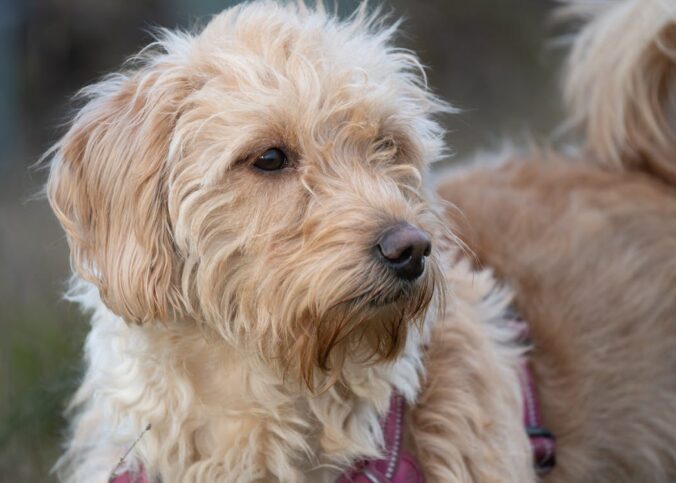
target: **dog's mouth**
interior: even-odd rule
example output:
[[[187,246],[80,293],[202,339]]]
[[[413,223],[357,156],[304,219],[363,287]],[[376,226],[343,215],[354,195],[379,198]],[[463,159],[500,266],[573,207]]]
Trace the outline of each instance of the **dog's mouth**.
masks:
[[[415,297],[419,289],[418,283],[408,283],[406,284],[398,284],[392,287],[379,287],[375,289],[366,290],[346,299],[344,299],[334,305],[336,307],[343,305],[349,306],[355,308],[361,307],[370,309],[386,307],[396,304],[404,303]]]
[[[387,306],[396,303],[405,301],[415,295],[416,289],[415,284],[400,284],[399,286],[391,288],[389,290],[376,293],[367,298],[368,305],[375,308]]]
[[[375,308],[383,307],[395,303],[399,301],[403,298],[403,295],[392,296],[384,299],[377,299],[369,301],[369,306]]]
[[[349,305],[371,309],[386,308],[391,308],[399,305],[403,307],[411,304],[415,304],[421,297],[425,298],[424,293],[430,291],[430,287],[435,284],[427,278],[427,272],[421,278],[412,281],[394,280],[383,277],[381,282],[364,289],[364,291],[356,295],[347,301]]]

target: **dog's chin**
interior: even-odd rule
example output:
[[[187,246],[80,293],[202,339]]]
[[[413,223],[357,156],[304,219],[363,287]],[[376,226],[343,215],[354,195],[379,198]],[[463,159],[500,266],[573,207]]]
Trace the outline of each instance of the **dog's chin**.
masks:
[[[295,330],[289,332],[290,338],[277,345],[269,352],[285,361],[285,367],[293,367],[298,371],[299,377],[312,390],[319,386],[330,385],[339,380],[345,361],[352,360],[364,364],[390,361],[397,357],[405,347],[409,329],[414,326],[421,327],[429,307],[434,299],[435,290],[438,286],[437,271],[427,271],[415,281],[409,282],[383,276],[365,285],[352,287],[352,296],[345,297],[331,305],[325,312],[318,313],[308,309],[305,316],[290,324]],[[323,374],[319,379],[314,378],[318,374]]]

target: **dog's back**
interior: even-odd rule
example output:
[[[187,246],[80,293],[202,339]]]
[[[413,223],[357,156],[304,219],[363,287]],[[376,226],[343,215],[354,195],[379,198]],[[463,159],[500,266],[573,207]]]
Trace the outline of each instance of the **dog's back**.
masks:
[[[676,134],[673,128],[676,87],[676,4],[659,0],[632,0],[617,2],[572,3],[564,13],[588,16],[588,23],[577,38],[568,63],[566,93],[573,123],[582,128],[585,142],[577,155],[567,158],[546,151],[516,156],[497,166],[483,167],[440,183],[439,195],[459,208],[448,210],[448,218],[482,265],[492,267],[500,279],[515,288],[518,309],[531,326],[534,345],[532,356],[546,424],[558,437],[558,466],[546,481],[567,482],[664,482],[676,480],[676,284],[676,163]]]

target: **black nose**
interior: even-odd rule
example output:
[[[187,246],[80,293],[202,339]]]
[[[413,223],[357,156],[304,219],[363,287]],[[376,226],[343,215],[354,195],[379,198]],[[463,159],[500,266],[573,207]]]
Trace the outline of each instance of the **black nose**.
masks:
[[[384,264],[391,268],[400,278],[411,281],[417,278],[423,273],[425,264],[425,257],[429,255],[431,250],[431,243],[429,237],[421,230],[407,223],[401,223],[387,229],[380,239],[377,246],[379,254]]]

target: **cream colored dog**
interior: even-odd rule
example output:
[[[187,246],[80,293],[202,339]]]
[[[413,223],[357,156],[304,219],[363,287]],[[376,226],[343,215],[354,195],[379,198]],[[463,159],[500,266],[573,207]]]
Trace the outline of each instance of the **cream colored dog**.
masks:
[[[536,482],[523,422],[518,370],[522,353],[506,320],[511,295],[497,286],[489,272],[473,270],[437,212],[433,193],[425,189],[429,166],[443,155],[442,129],[432,116],[451,109],[430,93],[416,56],[391,45],[396,27],[386,27],[364,7],[344,22],[318,8],[261,1],[232,8],[215,17],[198,35],[170,31],[135,58],[128,70],[83,90],[84,104],[66,134],[50,152],[49,201],[67,233],[75,276],[71,296],[92,314],[92,328],[86,343],[86,375],[71,405],[72,433],[57,470],[65,481],[106,482],[114,471],[143,471],[150,481],[237,481],[332,482],[359,459],[378,457],[383,451],[382,419],[395,390],[413,406],[406,423],[406,446],[420,458],[428,482]],[[574,481],[613,481],[598,474]]]

